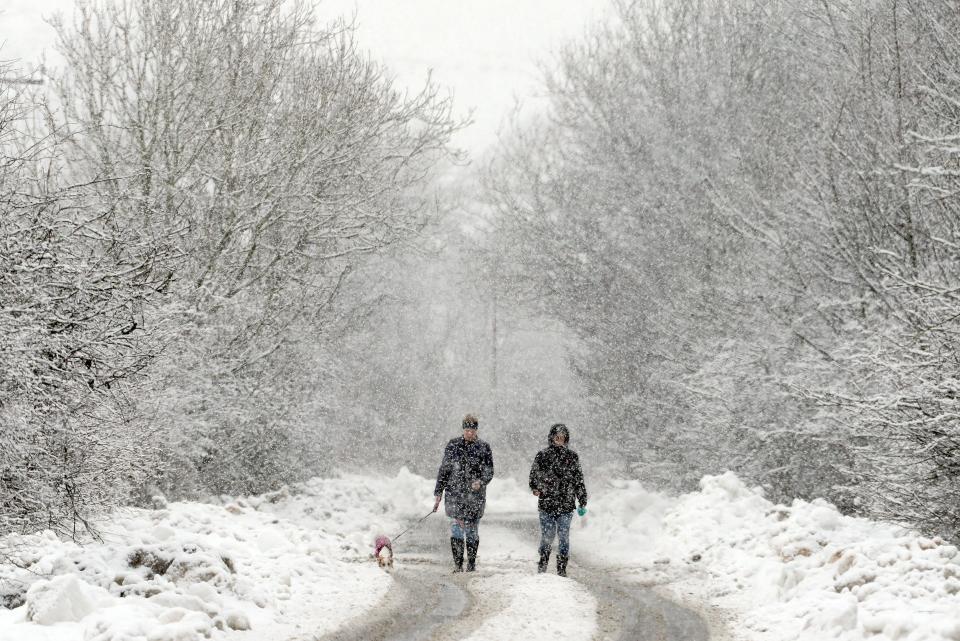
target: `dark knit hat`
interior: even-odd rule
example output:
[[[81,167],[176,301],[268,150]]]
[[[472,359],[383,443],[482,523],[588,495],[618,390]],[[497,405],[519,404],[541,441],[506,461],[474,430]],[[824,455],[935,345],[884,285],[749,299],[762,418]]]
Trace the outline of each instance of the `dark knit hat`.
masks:
[[[556,423],[550,427],[548,438],[548,443],[552,446],[554,437],[559,434],[564,434],[566,442],[568,445],[570,441],[570,434],[568,428],[562,423]]]
[[[463,429],[478,429],[479,423],[477,418],[471,414],[466,414],[463,419],[462,424]]]

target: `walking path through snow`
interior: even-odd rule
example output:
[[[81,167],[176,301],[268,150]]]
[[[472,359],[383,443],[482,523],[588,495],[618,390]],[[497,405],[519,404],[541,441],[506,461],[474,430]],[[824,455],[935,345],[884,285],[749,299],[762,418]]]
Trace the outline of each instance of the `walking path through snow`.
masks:
[[[562,639],[572,641],[705,641],[710,638],[707,627],[698,614],[656,594],[650,589],[623,584],[604,569],[576,562],[587,552],[574,553],[566,580],[551,573],[536,575],[537,523],[530,515],[498,514],[484,518],[481,524],[481,542],[477,573],[453,574],[448,548],[449,532],[447,521],[442,514],[432,517],[424,526],[397,541],[393,590],[374,613],[361,615],[337,631],[320,637],[318,641],[469,641]]]

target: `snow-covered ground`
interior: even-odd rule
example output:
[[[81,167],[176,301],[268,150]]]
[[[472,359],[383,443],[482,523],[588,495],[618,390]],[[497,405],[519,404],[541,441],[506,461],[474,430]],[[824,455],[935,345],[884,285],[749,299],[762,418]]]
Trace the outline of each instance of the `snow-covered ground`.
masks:
[[[367,559],[377,527],[390,532],[401,525],[401,516],[429,501],[430,490],[422,478],[403,472],[392,479],[345,478],[314,481],[297,487],[293,496],[287,490],[258,497],[228,499],[219,504],[171,503],[157,510],[125,510],[103,525],[104,543],[83,546],[60,542],[48,533],[0,538],[0,549],[8,562],[0,565],[0,597],[15,609],[0,609],[0,641],[186,641],[210,637],[277,641],[308,633],[322,633],[336,628],[350,617],[376,605],[390,587],[391,577]]]
[[[960,557],[955,546],[889,525],[843,516],[827,501],[795,501],[789,506],[773,504],[732,474],[703,478],[700,491],[674,499],[647,492],[634,482],[620,482],[593,501],[591,519],[576,538],[587,543],[591,552],[641,583],[664,585],[677,596],[726,609],[734,617],[733,635],[754,641],[807,640],[939,641],[960,639]]]
[[[394,580],[370,558],[375,534],[394,535],[430,509],[433,482],[403,471],[393,477],[346,476],[319,480],[265,496],[228,499],[212,504],[172,503],[153,510],[124,510],[102,525],[104,542],[78,546],[41,534],[0,538],[0,597],[11,609],[0,608],[0,641],[191,641],[204,638],[282,641],[321,634],[378,605]],[[646,491],[632,480],[594,489],[589,513],[573,527],[573,555],[606,565],[626,581],[659,586],[684,600],[722,609],[729,617],[732,635],[747,640],[960,640],[960,558],[955,547],[890,526],[840,515],[833,506],[821,501],[774,505],[731,474],[703,479],[700,491],[674,499]],[[578,582],[533,573],[534,543],[501,533],[482,542],[484,561],[495,570],[475,576],[468,588],[481,599],[497,601],[501,608],[472,631],[471,639],[549,638],[561,629],[566,637],[589,639],[596,629],[595,600]],[[489,513],[534,512],[535,500],[519,482],[497,479],[489,489]],[[402,545],[398,545],[397,564],[403,564]]]

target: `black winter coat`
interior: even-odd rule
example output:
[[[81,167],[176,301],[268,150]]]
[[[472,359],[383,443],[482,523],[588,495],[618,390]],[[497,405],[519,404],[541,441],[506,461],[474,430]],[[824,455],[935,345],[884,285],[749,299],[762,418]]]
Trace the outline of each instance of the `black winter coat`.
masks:
[[[486,485],[491,481],[494,475],[494,466],[491,448],[486,442],[478,439],[470,443],[460,436],[449,441],[445,448],[443,458],[438,472],[434,495],[445,494],[445,513],[452,518],[471,521],[479,520],[484,514]],[[474,480],[479,480],[481,484],[479,490],[472,490],[471,485]]]
[[[537,453],[530,472],[529,483],[531,489],[539,492],[538,510],[554,515],[565,514],[574,511],[577,500],[582,508],[587,504],[587,494],[578,455],[573,451],[565,447],[552,445]]]

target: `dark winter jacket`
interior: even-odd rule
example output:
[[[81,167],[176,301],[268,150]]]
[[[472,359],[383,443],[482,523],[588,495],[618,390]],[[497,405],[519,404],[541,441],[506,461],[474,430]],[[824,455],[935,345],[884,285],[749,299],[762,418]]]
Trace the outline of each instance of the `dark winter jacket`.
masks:
[[[494,475],[494,467],[491,447],[479,438],[471,443],[460,437],[449,441],[445,448],[443,458],[438,472],[434,495],[445,494],[445,512],[451,518],[473,521],[480,519],[484,513],[486,485],[491,481]],[[472,490],[471,485],[474,480],[479,480],[481,484],[479,490]]]
[[[578,455],[566,447],[552,445],[537,453],[530,472],[529,483],[531,490],[539,492],[539,510],[554,515],[570,513],[575,509],[577,500],[582,508],[587,504],[587,494]]]

